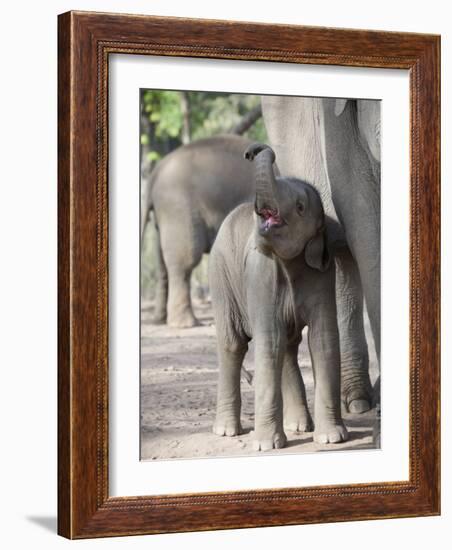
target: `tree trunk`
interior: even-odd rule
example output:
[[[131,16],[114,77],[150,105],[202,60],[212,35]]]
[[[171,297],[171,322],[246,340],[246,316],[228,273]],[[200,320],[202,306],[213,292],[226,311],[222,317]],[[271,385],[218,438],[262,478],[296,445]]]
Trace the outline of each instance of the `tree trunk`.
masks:
[[[191,139],[190,116],[190,105],[188,96],[187,92],[180,92],[180,99],[182,115],[183,119],[182,128],[182,134],[181,138],[184,145],[190,143]]]

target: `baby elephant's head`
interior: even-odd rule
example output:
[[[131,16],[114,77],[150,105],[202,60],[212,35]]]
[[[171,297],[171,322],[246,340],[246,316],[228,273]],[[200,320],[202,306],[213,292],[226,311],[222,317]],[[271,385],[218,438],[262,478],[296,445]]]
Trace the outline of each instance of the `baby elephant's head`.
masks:
[[[245,158],[255,163],[255,178],[256,190],[255,209],[257,221],[257,231],[258,245],[261,250],[271,252],[285,260],[293,259],[304,251],[306,264],[323,272],[328,268],[329,260],[325,229],[325,218],[321,200],[317,191],[309,184],[295,178],[275,177],[273,169],[275,155],[272,149],[267,145],[258,143],[250,145],[245,152]]]

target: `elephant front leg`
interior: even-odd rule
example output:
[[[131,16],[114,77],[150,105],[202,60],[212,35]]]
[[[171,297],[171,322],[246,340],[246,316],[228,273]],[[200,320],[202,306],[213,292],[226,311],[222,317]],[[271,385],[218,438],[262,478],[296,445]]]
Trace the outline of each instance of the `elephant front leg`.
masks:
[[[298,350],[298,343],[287,348],[284,356],[282,374],[283,417],[285,430],[296,432],[311,432],[313,429],[313,424],[311,416],[309,412],[306,397],[306,393],[297,358]]]
[[[283,410],[281,382],[283,357],[284,353],[283,342],[274,333],[265,337],[257,338],[255,350],[255,425],[253,446],[254,450],[263,451],[284,447],[287,439],[283,429]]]
[[[239,435],[242,431],[240,420],[241,403],[240,380],[241,367],[247,348],[246,346],[236,351],[230,351],[219,345],[218,353],[219,357],[219,375],[216,418],[213,428],[214,433],[221,436],[232,436]]]
[[[314,441],[318,443],[338,443],[348,439],[348,434],[341,417],[340,396],[340,362],[339,339],[335,308],[317,306],[316,310],[315,319],[310,323],[308,335],[309,346],[314,373],[315,385],[314,412]]]
[[[336,289],[339,333],[340,339],[341,361],[341,386],[342,400],[347,411],[354,413],[364,413],[372,407],[372,388],[369,376],[369,352],[364,329],[363,308],[363,298],[361,284],[357,266],[348,249],[344,247],[336,256],[337,271],[336,276]]]

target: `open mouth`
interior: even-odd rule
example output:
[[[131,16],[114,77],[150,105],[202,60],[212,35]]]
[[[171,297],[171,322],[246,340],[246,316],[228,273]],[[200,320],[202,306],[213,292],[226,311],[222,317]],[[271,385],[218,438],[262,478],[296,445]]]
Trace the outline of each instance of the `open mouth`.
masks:
[[[262,221],[261,220],[260,230],[266,232],[272,228],[277,228],[282,227],[285,223],[280,216],[277,210],[270,209],[266,208],[261,209],[257,212]]]

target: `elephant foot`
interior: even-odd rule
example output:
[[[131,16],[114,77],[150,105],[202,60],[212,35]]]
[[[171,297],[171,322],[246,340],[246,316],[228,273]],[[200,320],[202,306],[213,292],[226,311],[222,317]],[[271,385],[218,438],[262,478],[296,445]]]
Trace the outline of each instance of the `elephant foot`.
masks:
[[[351,413],[361,414],[370,410],[371,406],[370,402],[366,399],[355,399],[348,404],[348,411]]]
[[[314,428],[313,421],[308,411],[304,414],[296,415],[284,414],[284,429],[287,431],[300,433],[307,432],[312,432]]]
[[[272,434],[267,433],[260,431],[255,431],[253,441],[253,451],[269,451],[273,449],[278,449],[282,448],[286,445],[287,439],[285,433],[282,431],[278,431]]]
[[[343,423],[318,423],[315,429],[313,439],[315,443],[326,444],[332,444],[344,442],[348,439],[348,433]]]
[[[213,433],[220,436],[236,436],[242,434],[242,429],[241,424],[239,419],[233,418],[224,418],[217,416],[213,428]]]
[[[342,398],[343,403],[347,412],[355,414],[361,414],[368,411],[372,408],[372,398],[371,393],[363,389],[359,389],[345,393]]]
[[[199,321],[194,317],[192,313],[187,313],[182,315],[176,316],[170,316],[168,319],[168,326],[175,328],[191,328],[200,325]]]
[[[355,373],[353,377],[351,375],[343,377],[342,382],[342,401],[347,412],[355,414],[361,414],[370,410],[373,406],[373,393],[368,372]]]

